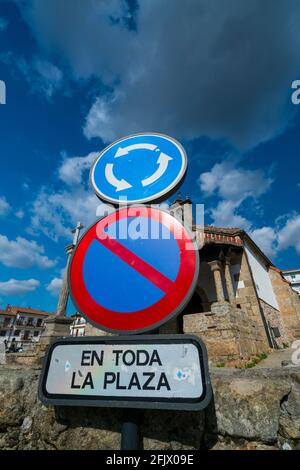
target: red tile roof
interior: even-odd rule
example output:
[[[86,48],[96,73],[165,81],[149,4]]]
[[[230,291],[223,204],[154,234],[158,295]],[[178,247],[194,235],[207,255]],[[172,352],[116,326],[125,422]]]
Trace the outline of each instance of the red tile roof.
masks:
[[[48,317],[51,313],[44,311],[30,308],[26,308],[15,306],[7,305],[6,309],[0,309],[0,314],[13,315],[25,313],[23,314],[30,314],[46,316]]]
[[[241,229],[236,227],[220,227],[209,225],[204,225],[204,229],[205,233],[212,233],[228,235],[234,236],[236,235],[240,235],[244,233],[245,233],[244,230]]]
[[[258,246],[246,232],[242,229],[235,227],[220,227],[209,225],[204,225],[204,239],[206,244],[212,243],[221,244],[225,244],[243,246],[245,241],[247,241],[264,259],[267,265],[273,265],[272,261],[268,258]],[[193,227],[197,230],[197,225]],[[201,229],[201,227],[198,228]]]

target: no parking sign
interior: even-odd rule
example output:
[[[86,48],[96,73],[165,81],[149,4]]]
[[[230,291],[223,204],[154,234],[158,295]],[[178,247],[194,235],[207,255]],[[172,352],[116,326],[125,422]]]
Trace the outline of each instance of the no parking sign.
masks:
[[[73,302],[81,313],[98,328],[116,333],[131,334],[153,330],[181,312],[189,300],[196,286],[199,266],[198,248],[191,235],[179,221],[168,213],[155,208],[145,207],[131,207],[118,210],[92,225],[82,237],[73,254],[69,270],[69,287]]]

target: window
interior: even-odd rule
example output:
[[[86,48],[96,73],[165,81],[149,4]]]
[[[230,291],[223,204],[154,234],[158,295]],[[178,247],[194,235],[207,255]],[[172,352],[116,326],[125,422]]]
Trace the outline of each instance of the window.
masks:
[[[292,274],[291,277],[292,280],[296,279],[296,275]]]
[[[279,338],[281,336],[280,331],[278,327],[272,327],[272,330],[275,338]]]
[[[33,318],[29,318],[27,324],[29,326],[33,326]]]
[[[34,336],[35,337],[39,336],[40,332],[38,331],[34,331],[33,337]]]
[[[27,329],[24,333],[23,339],[26,340],[28,340],[29,339],[30,331],[28,330]]]
[[[20,330],[15,330],[14,335],[15,336],[17,337],[20,336]]]
[[[6,318],[5,317],[3,326],[5,327],[10,326],[11,320],[10,318]]]
[[[42,322],[43,320],[42,319],[38,319],[37,321],[37,325],[35,326],[39,327],[42,326]]]
[[[25,322],[25,318],[24,316],[20,316],[16,323],[17,325],[22,326],[23,326]]]
[[[6,331],[5,330],[1,330],[0,332],[0,336],[2,337],[6,336]]]

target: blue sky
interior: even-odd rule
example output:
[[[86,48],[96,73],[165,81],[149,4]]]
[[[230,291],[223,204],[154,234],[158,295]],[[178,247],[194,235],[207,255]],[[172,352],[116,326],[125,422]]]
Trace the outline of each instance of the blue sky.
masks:
[[[300,4],[291,0],[288,8],[283,1],[270,2],[228,0],[220,10],[218,1],[146,0],[142,2],[119,0],[109,2],[44,0],[0,1],[0,79],[6,82],[7,103],[0,106],[0,153],[1,157],[0,192],[0,307],[9,303],[54,311],[63,268],[66,261],[64,248],[72,240],[70,231],[79,219],[87,225],[95,219],[99,202],[88,185],[88,170],[97,153],[114,140],[134,132],[153,131],[167,133],[180,141],[186,149],[189,161],[188,174],[179,192],[205,205],[205,223],[223,226],[237,226],[245,229],[280,269],[300,267],[300,162],[300,107],[291,102],[291,83],[300,77]]]

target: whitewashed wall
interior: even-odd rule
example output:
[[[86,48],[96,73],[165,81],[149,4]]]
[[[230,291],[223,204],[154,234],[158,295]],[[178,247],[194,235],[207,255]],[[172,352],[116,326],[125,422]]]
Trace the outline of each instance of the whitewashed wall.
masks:
[[[231,264],[230,269],[233,283],[234,291],[235,295],[237,295],[237,289],[240,289],[245,287],[244,281],[243,280],[239,278],[241,267],[240,263],[232,265]],[[236,279],[236,275],[238,275],[238,280]]]
[[[268,272],[267,268],[262,259],[251,250],[249,246],[246,245],[245,248],[248,258],[249,262],[252,272],[257,291],[258,297],[279,311],[279,307],[277,301],[271,282]]]
[[[296,272],[295,270],[295,273],[288,273],[283,273],[283,275],[289,282],[294,283],[300,283],[300,272]],[[293,274],[294,277],[292,277],[292,274]]]
[[[291,283],[291,287],[300,295],[300,271],[296,271],[289,273],[283,273],[283,275],[286,280]],[[293,277],[292,275],[293,273]]]

